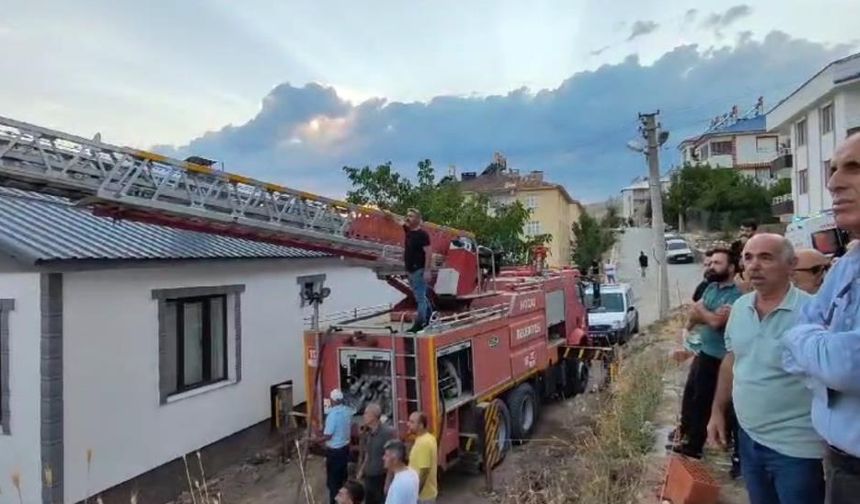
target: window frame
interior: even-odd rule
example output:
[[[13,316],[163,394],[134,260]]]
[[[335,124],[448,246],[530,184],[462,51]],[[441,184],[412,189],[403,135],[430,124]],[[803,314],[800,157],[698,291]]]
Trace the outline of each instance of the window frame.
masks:
[[[798,170],[797,175],[798,195],[803,195],[808,194],[808,169],[801,169],[803,170]]]
[[[187,297],[168,299],[166,303],[174,303],[176,307],[176,326],[175,330],[176,344],[176,388],[172,395],[179,394],[224,381],[229,380],[228,365],[228,336],[229,332],[228,321],[228,296],[224,294],[214,294],[216,295]],[[190,384],[185,384],[185,304],[202,303],[201,323],[202,341],[201,381]],[[212,361],[213,340],[212,329],[212,300],[220,299],[223,304],[221,318],[223,345],[224,350],[221,365],[222,378],[212,379]]]
[[[806,118],[800,120],[795,123],[795,131],[796,145],[799,147],[807,145],[808,137],[808,123]]]
[[[158,379],[160,404],[165,405],[175,401],[223,387],[239,383],[242,378],[242,349],[241,298],[246,286],[236,285],[158,289],[152,291],[152,298],[158,302],[158,336],[159,364]],[[184,366],[184,349],[181,345],[179,334],[184,313],[180,317],[180,303],[176,307],[176,326],[168,325],[168,302],[179,300],[190,303],[192,299],[224,297],[224,316],[226,320],[224,324],[224,357],[227,363],[222,379],[205,383],[200,383],[180,389],[179,385],[185,373],[179,374],[180,368]],[[173,349],[174,357],[170,355],[172,344],[177,346]],[[211,360],[211,339],[208,354]],[[171,336],[177,339],[169,343]],[[180,367],[180,353],[183,359]]]
[[[536,210],[538,206],[537,203],[537,196],[531,195],[525,197],[526,202],[525,203],[525,207],[530,210]]]
[[[710,142],[710,152],[712,156],[732,155],[733,148],[733,144],[732,140],[718,140]],[[727,143],[729,149],[724,153],[722,147],[726,146]],[[717,145],[721,147],[720,149],[716,149]]]
[[[834,130],[834,123],[835,119],[833,103],[828,103],[820,108],[821,134],[824,135],[832,133]],[[830,127],[825,129],[825,125]]]

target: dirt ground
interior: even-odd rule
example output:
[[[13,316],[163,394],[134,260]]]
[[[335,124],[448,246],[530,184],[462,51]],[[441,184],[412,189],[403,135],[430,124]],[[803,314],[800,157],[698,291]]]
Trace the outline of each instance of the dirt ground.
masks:
[[[438,503],[445,504],[491,503],[507,492],[519,473],[536,464],[554,464],[553,453],[563,449],[581,433],[589,431],[594,422],[594,416],[605,393],[595,390],[603,380],[602,373],[593,371],[589,392],[565,401],[544,405],[536,432],[527,445],[514,447],[503,462],[493,472],[493,492],[488,491],[485,478],[454,469],[440,476]],[[273,449],[218,474],[209,484],[210,494],[221,493],[220,502],[226,504],[267,504],[271,503],[302,504],[306,502],[301,483],[301,472],[295,459],[282,463],[278,460],[277,451]],[[654,422],[656,433],[651,463],[635,502],[654,504],[659,502],[657,496],[665,478],[665,468],[668,461],[665,448],[667,434],[677,424],[680,408],[680,400],[689,362],[669,369],[664,378],[664,397]],[[730,465],[727,453],[711,451],[706,453],[705,460],[715,478],[721,485],[721,504],[748,504],[742,482],[731,480],[728,475]],[[325,474],[323,459],[311,455],[304,470],[312,486],[313,503],[326,503]],[[623,349],[625,354],[635,353],[638,345],[647,340],[649,345],[658,345],[667,355],[672,345],[671,336],[680,326],[680,322],[650,327],[652,333],[661,332],[662,337],[635,339]],[[177,504],[191,502],[190,497],[186,494],[177,499]]]

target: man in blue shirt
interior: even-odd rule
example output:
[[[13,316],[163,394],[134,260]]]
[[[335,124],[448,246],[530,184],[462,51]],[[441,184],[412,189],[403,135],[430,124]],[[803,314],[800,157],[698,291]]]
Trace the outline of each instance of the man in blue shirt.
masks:
[[[331,406],[325,418],[323,436],[317,440],[324,443],[325,449],[327,480],[327,486],[331,504],[335,504],[335,497],[348,478],[349,446],[351,436],[352,418],[354,414],[354,410],[343,403],[343,393],[338,389],[334,389],[330,394]]]
[[[828,444],[826,474],[827,503],[832,504],[856,503],[860,497],[860,250],[855,249],[842,258],[828,274],[819,292],[803,311],[797,325],[786,334],[783,364],[787,371],[805,376],[813,394],[812,421],[814,428]],[[860,134],[853,134],[837,149],[832,162],[833,173],[828,182],[828,188],[833,198],[833,210],[837,226],[856,236],[860,235]]]
[[[741,294],[734,282],[735,268],[734,259],[727,249],[716,249],[711,253],[708,278],[711,282],[705,290],[701,300],[690,309],[688,328],[697,332],[698,338],[689,345],[696,354],[690,368],[684,392],[680,431],[681,443],[671,449],[678,453],[700,459],[707,436],[707,427],[718,379],[720,364],[726,352],[723,331],[730,312],[730,307]]]
[[[824,500],[824,485],[822,464],[823,444],[813,428],[810,417],[811,395],[803,379],[782,369],[783,336],[794,325],[798,313],[810,298],[808,294],[793,286],[789,278],[797,260],[791,243],[782,236],[774,234],[758,234],[748,240],[743,251],[743,262],[754,290],[735,301],[726,328],[725,339],[728,352],[721,366],[719,382],[708,428],[710,440],[720,445],[726,445],[727,431],[725,416],[732,400],[740,428],[738,435],[741,469],[751,504],[822,504]]]

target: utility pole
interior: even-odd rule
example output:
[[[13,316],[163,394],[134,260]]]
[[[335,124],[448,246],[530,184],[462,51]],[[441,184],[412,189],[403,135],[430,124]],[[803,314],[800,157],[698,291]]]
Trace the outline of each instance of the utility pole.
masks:
[[[647,148],[646,155],[649,167],[649,182],[651,199],[654,258],[658,265],[658,280],[659,284],[658,311],[661,319],[668,315],[669,303],[668,270],[666,260],[665,240],[664,236],[665,230],[662,199],[662,189],[659,160],[659,149],[668,137],[668,133],[659,132],[660,126],[656,120],[659,111],[652,113],[639,114],[639,118],[642,124],[642,133],[647,142]]]

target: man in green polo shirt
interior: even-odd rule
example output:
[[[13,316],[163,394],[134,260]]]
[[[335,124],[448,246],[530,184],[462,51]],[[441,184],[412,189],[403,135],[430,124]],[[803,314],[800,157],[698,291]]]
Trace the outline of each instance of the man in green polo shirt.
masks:
[[[805,386],[804,377],[786,372],[782,367],[783,336],[794,325],[802,307],[812,297],[791,284],[790,276],[797,261],[791,243],[782,236],[773,234],[758,234],[749,239],[743,251],[743,259],[753,290],[739,299],[732,308],[725,334],[728,353],[722,364],[716,396],[708,428],[709,438],[713,443],[724,446],[727,438],[725,415],[731,399],[741,427],[739,437],[741,469],[751,504],[820,504],[824,502],[824,486],[822,460],[825,446],[811,425],[812,392]]]
[[[700,301],[693,305],[689,314],[688,329],[696,332],[695,342],[690,342],[689,348],[696,354],[691,365],[685,387],[682,406],[680,432],[681,443],[671,447],[673,451],[691,457],[700,458],[707,438],[707,424],[711,414],[711,407],[715,393],[721,360],[726,352],[723,335],[723,329],[728,318],[732,303],[742,294],[733,281],[735,274],[735,260],[728,249],[716,249],[711,252],[707,279],[711,282],[705,290]]]

